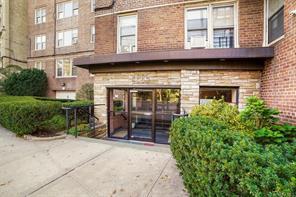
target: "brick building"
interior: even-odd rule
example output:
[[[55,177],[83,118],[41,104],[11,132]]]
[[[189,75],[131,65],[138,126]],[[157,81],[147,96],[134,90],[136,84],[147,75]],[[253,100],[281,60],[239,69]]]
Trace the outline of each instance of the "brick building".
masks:
[[[26,1],[12,0],[2,0],[0,3],[0,67],[2,68],[8,65],[17,65],[23,67],[27,67],[27,56],[28,46],[27,35],[28,37],[27,30],[27,25],[26,21],[27,17],[27,5]]]
[[[28,17],[29,39],[30,44],[29,49],[28,61],[29,67],[33,68],[44,69],[48,76],[49,85],[48,94],[49,97],[76,99],[76,92],[84,83],[92,83],[93,79],[87,70],[79,68],[73,66],[73,59],[82,56],[94,54],[95,25],[94,8],[94,0],[39,0],[28,0]]]
[[[243,109],[246,98],[252,95],[261,95],[273,107],[278,107],[282,112],[281,119],[296,124],[295,103],[296,99],[295,94],[295,30],[296,16],[291,13],[296,9],[295,1],[291,0],[220,0],[210,1],[192,0],[188,1],[180,0],[163,0],[159,1],[137,0],[105,0],[97,1],[95,17],[96,33],[95,54],[74,59],[74,65],[87,69],[94,75],[95,93],[95,103],[103,105],[97,107],[96,114],[106,123],[109,137],[150,141],[161,143],[166,143],[168,139],[168,130],[173,114],[190,112],[193,106],[209,102],[211,99],[224,97],[226,101]]]

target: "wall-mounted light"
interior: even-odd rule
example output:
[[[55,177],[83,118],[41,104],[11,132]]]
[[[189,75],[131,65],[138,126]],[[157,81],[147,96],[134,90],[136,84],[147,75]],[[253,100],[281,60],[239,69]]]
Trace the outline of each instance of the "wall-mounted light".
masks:
[[[295,16],[296,16],[296,10],[294,10],[290,12],[290,15]]]

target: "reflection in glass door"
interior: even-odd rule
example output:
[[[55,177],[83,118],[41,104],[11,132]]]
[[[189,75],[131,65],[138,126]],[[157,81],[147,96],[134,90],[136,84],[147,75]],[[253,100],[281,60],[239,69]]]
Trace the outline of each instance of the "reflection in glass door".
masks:
[[[159,88],[155,89],[147,89],[141,88],[137,89],[125,88],[113,88],[108,90],[109,99],[108,112],[108,136],[112,138],[129,139],[154,142],[165,144],[169,143],[169,131],[171,124],[173,114],[180,113],[180,89],[163,89]]]
[[[154,94],[153,90],[144,90],[138,89],[140,90],[130,90],[130,103],[131,107],[130,116],[131,116],[130,125],[131,129],[130,136],[131,139],[135,139],[148,141],[152,141],[154,136],[153,135],[153,124],[154,110],[153,106]]]
[[[108,113],[109,119],[109,137],[115,138],[128,139],[128,90],[126,89],[111,89],[109,92],[109,109]]]
[[[178,89],[157,89],[156,92],[156,105],[155,136],[155,142],[158,143],[164,144],[168,143],[169,139],[169,132],[172,120],[173,113],[174,114],[179,114],[180,112],[180,90]]]

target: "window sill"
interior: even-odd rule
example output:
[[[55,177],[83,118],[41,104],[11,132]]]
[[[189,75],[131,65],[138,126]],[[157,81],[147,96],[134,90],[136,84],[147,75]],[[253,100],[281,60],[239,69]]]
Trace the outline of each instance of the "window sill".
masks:
[[[59,77],[57,76],[54,78],[59,79],[66,79],[77,78],[77,76],[65,76]]]
[[[65,46],[56,46],[56,49],[60,49],[69,48],[77,45],[78,43],[74,44]]]
[[[34,51],[36,52],[41,51],[45,51],[46,49],[47,48],[43,49],[35,49]]]
[[[60,18],[55,19],[58,21],[62,21],[63,19],[67,19],[74,18],[79,16],[79,14],[70,16],[66,17]]]
[[[40,23],[35,23],[35,25],[41,25],[46,23],[47,22],[44,22]]]
[[[119,52],[118,50],[117,54],[128,54],[137,53],[137,51],[129,52]]]
[[[265,45],[267,47],[268,47],[272,46],[280,41],[285,38],[285,35],[283,35],[281,36],[275,40],[270,43]]]

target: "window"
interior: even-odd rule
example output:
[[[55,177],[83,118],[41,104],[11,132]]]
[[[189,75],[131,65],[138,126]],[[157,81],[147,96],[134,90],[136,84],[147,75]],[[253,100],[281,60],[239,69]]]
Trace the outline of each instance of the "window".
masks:
[[[266,38],[266,43],[269,44],[275,41],[279,38],[284,35],[284,0],[266,0],[266,11],[267,9],[266,16],[266,23],[267,29],[266,27],[267,32],[266,34],[267,40]]]
[[[74,1],[69,1],[61,3],[58,3],[57,6],[57,18],[60,19],[74,16],[78,15],[79,6],[78,1],[79,0],[72,0]]]
[[[118,26],[118,53],[127,53],[136,52],[137,50],[137,16],[135,15],[130,15],[128,16],[119,16],[118,21],[119,21]]]
[[[213,47],[216,48],[233,48],[234,46],[234,10],[233,6],[226,6],[224,7],[217,7],[213,8]]]
[[[91,0],[91,11],[94,12],[96,7],[96,0]]]
[[[38,35],[40,36],[36,36],[35,39],[35,50],[42,50],[46,49],[46,36],[44,35]]]
[[[36,9],[35,12],[35,24],[39,24],[47,22],[46,21],[46,9],[44,8],[38,8],[40,9]]]
[[[208,35],[208,11],[206,8],[204,9],[189,10],[187,13],[187,42],[191,44],[189,45],[192,47],[205,47]]]
[[[77,71],[76,67],[72,65],[72,60],[68,59],[59,59],[61,60],[57,60],[56,65],[56,75],[58,78],[61,77],[70,77],[77,76]]]
[[[95,25],[92,25],[91,28],[91,43],[94,43],[95,41]]]
[[[57,35],[57,47],[61,47],[72,46],[73,44],[77,44],[78,42],[78,30],[76,29],[72,29],[74,30],[69,30],[61,32],[58,32]]]
[[[38,61],[37,63],[36,61],[34,67],[35,69],[44,70],[45,68],[43,64],[43,62]]]
[[[225,101],[226,102],[238,105],[238,88],[226,87],[200,87],[200,104],[206,104],[212,100],[215,99],[219,100],[220,99],[224,99]]]
[[[235,12],[234,5],[217,6],[209,5],[211,6],[200,8],[188,9],[186,12],[186,19],[185,23],[186,29],[185,36],[186,34],[185,43],[185,47],[189,49],[192,48],[207,48],[211,47],[216,48],[231,48],[235,47]]]

